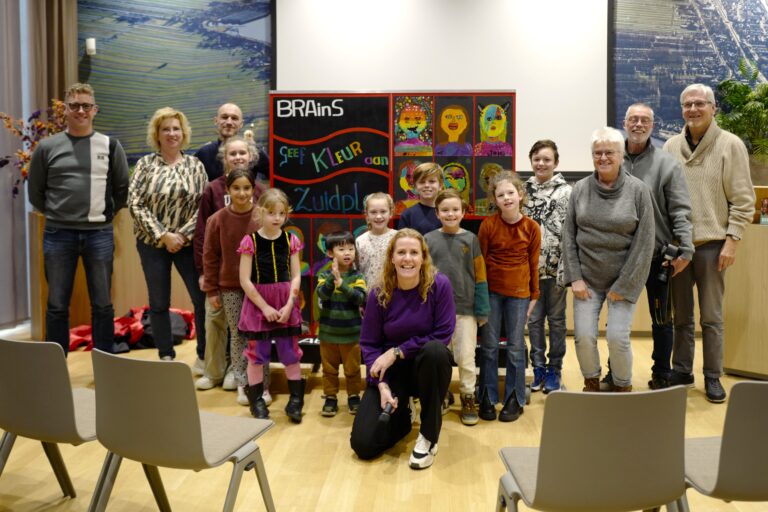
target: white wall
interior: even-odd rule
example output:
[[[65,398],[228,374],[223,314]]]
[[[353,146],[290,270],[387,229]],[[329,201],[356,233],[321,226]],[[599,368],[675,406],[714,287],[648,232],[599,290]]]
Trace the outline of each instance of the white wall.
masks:
[[[277,88],[283,91],[308,90],[517,90],[517,137],[516,162],[518,170],[531,170],[527,155],[533,141],[549,137],[560,146],[560,171],[586,171],[592,169],[589,140],[592,131],[605,125],[607,117],[607,1],[601,0],[276,0]]]

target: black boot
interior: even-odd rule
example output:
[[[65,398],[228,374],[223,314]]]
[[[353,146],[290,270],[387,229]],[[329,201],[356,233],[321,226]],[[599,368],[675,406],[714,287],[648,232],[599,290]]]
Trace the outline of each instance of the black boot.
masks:
[[[301,423],[302,419],[302,410],[304,403],[305,380],[301,379],[302,380],[288,380],[288,386],[290,394],[288,403],[285,408],[285,412],[291,419],[294,423]]]
[[[514,391],[509,397],[505,403],[499,415],[499,421],[504,422],[511,422],[517,420],[523,412],[523,408],[518,402],[516,398],[516,394]]]
[[[264,387],[263,382],[255,385],[246,385],[244,388],[245,393],[249,401],[250,411],[255,418],[261,419],[265,419],[269,417],[269,411],[263,398]]]
[[[484,420],[488,421],[492,421],[496,419],[496,410],[495,405],[491,403],[489,398],[487,389],[484,388],[480,400],[480,407],[479,416]]]

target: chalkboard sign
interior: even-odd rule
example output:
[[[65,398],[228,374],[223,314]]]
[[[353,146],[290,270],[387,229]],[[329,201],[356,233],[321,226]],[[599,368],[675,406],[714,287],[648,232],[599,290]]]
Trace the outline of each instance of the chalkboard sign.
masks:
[[[314,291],[317,273],[328,268],[329,261],[325,252],[325,234],[346,229],[358,235],[366,229],[362,216],[364,196],[374,192],[388,192],[395,201],[395,216],[418,201],[412,179],[413,170],[421,162],[435,161],[444,169],[444,186],[456,189],[469,206],[463,226],[476,232],[482,217],[491,213],[487,199],[488,180],[503,169],[515,170],[515,92],[419,92],[388,93],[300,93],[274,92],[270,94],[270,184],[287,192],[293,211],[288,227],[304,244],[301,261],[303,280],[301,302],[306,331],[314,334],[317,323],[318,299]]]
[[[363,207],[363,198],[370,193],[389,190],[390,167],[389,162],[390,141],[389,130],[389,95],[288,95],[274,94],[271,98],[271,144],[272,178],[274,186],[283,189],[288,195],[295,214],[359,214]]]

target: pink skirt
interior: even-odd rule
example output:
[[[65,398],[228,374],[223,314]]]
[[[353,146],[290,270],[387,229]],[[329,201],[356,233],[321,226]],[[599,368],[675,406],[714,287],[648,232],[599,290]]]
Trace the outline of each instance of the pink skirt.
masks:
[[[294,301],[294,305],[287,323],[271,322],[267,320],[261,310],[246,296],[244,300],[238,326],[241,336],[248,340],[263,340],[286,336],[297,336],[301,334],[301,323],[302,319],[298,300]],[[263,284],[255,284],[256,289],[264,300],[271,306],[277,310],[281,308],[288,302],[290,295],[290,282]]]

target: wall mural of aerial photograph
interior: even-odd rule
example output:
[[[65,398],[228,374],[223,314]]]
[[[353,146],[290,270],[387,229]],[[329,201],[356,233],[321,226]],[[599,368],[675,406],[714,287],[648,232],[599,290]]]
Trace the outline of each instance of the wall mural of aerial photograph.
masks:
[[[85,38],[97,38],[97,55],[82,57],[79,66],[79,80],[93,84],[100,110],[95,121],[97,129],[118,138],[125,148],[131,165],[150,150],[145,142],[147,123],[156,109],[169,105],[186,113],[192,128],[191,148],[196,148],[216,137],[213,121],[217,108],[224,102],[234,102],[241,107],[247,128],[252,129],[257,146],[266,147],[268,132],[268,97],[272,68],[271,0],[243,0],[214,1],[206,0],[166,0],[159,2],[148,0],[78,0],[78,31],[80,55],[84,55]]]
[[[615,126],[621,127],[627,107],[635,101],[647,102],[655,111],[655,143],[659,144],[680,131],[683,125],[679,97],[683,89],[691,83],[703,83],[715,89],[720,82],[728,78],[739,77],[739,66],[742,61],[754,62],[759,72],[757,81],[765,82],[768,74],[768,2],[761,0],[614,0],[614,42],[613,60],[615,85],[614,98]]]

